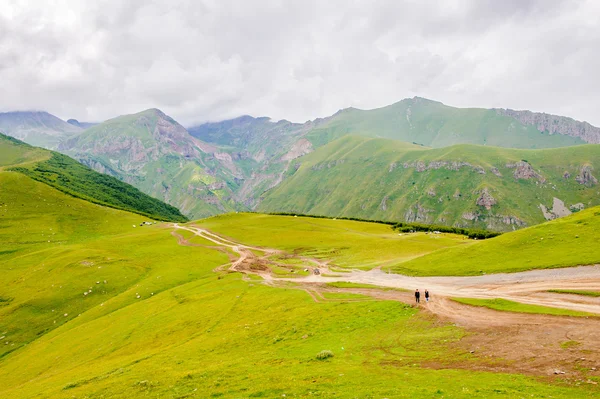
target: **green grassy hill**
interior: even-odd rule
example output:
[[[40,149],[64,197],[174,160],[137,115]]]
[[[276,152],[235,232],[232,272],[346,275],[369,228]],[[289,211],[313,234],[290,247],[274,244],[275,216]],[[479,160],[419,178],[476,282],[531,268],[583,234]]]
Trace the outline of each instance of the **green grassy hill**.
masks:
[[[486,398],[499,395],[568,398],[597,394],[596,386],[556,383],[522,375],[479,371],[482,360],[455,345],[466,333],[456,326],[437,322],[409,307],[390,301],[356,301],[356,297],[316,304],[303,290],[274,288],[236,274],[215,274],[212,269],[228,262],[228,257],[201,240],[194,241],[195,246],[180,246],[165,225],[131,228],[141,216],[96,205],[67,195],[18,173],[3,171],[0,204],[14,204],[2,209],[0,236],[0,397],[19,399],[31,398],[254,397],[328,397],[385,397],[404,398],[436,396]],[[312,220],[297,226],[297,218],[256,215],[234,215],[206,220],[212,227],[236,232],[235,223],[250,223],[243,234],[253,241],[266,239],[259,229],[283,232],[302,243],[311,229],[317,231],[309,245],[326,246],[333,226],[353,240],[352,251],[356,256],[376,242],[383,248],[392,237],[388,226],[345,221]],[[325,360],[316,359],[322,350],[330,350],[334,356]],[[377,250],[362,256],[377,260]],[[360,236],[370,240],[361,245]]]
[[[406,234],[400,235],[391,229],[391,225],[344,220],[244,213],[214,216],[197,222],[202,227],[247,244],[280,249],[289,252],[328,260],[338,267],[361,269],[371,269],[409,260],[440,249],[458,246],[468,246],[475,242],[462,236],[452,234],[430,235],[424,233]]]
[[[533,269],[551,268],[598,264],[600,263],[600,249],[597,244],[600,221],[600,207],[594,207],[563,218],[482,241],[464,248],[459,247],[443,249],[393,266],[392,270],[397,273],[413,275],[475,275],[483,273],[515,272]]]
[[[384,220],[429,223],[505,231],[543,222],[548,219],[599,204],[597,171],[600,167],[600,145],[587,145],[556,149],[534,150],[521,150],[482,146],[464,145],[435,149],[390,140],[345,136],[294,162],[282,184],[267,193],[257,210],[267,212],[290,212]],[[540,206],[546,207],[546,216]]]
[[[397,233],[390,225],[343,220],[244,213],[221,215],[196,222],[199,226],[248,245],[264,246],[302,255],[328,260],[332,266],[350,269],[364,269],[381,268],[405,275],[426,276],[448,275],[465,276],[486,273],[508,273],[528,270],[600,264],[600,248],[596,243],[600,226],[600,205],[566,217],[485,240],[474,240],[454,234]]]
[[[0,134],[0,153],[2,157],[0,163],[0,171],[7,171],[18,172],[33,179],[44,183],[72,196],[102,205],[133,212],[160,220],[183,221],[187,220],[177,209],[145,194],[135,188],[112,177],[98,173],[64,155],[31,146],[13,138]]]
[[[439,148],[459,144],[472,144],[516,148],[548,148],[574,145],[586,143],[580,138],[566,135],[541,132],[534,126],[522,123],[516,119],[492,109],[468,108],[457,108],[448,106],[436,101],[415,97],[381,108],[370,110],[361,110],[353,108],[344,109],[333,116],[324,124],[311,131],[306,137],[317,146],[324,144],[346,135],[353,134],[372,137],[393,139],[406,142],[413,142],[430,147]]]

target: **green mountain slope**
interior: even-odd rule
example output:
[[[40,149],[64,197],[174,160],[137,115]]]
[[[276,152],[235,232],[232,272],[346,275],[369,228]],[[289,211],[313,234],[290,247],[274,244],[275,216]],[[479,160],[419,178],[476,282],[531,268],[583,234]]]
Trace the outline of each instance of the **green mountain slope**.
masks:
[[[594,175],[600,166],[600,145],[587,145],[558,149],[536,150],[522,150],[466,145],[435,149],[390,140],[345,136],[296,161],[281,185],[266,194],[258,209],[267,212],[293,212],[374,219],[442,224],[498,230],[509,230],[535,224],[591,206],[599,204],[598,181]]]
[[[0,131],[8,135],[19,139],[33,145],[52,149],[56,149],[61,141],[65,140],[78,134],[82,131],[81,127],[70,124],[46,112],[30,111],[0,113]]]
[[[464,248],[460,247],[446,248],[403,263],[397,264],[391,269],[398,273],[417,275],[474,275],[484,273],[515,272],[533,269],[565,267],[596,264],[600,263],[600,251],[597,243],[600,226],[600,207],[594,207],[570,216],[482,241]]]
[[[385,138],[414,143],[437,148],[460,144],[475,144],[514,148],[547,148],[568,146],[586,143],[582,138],[560,134],[558,130],[552,134],[541,132],[534,126],[525,124],[497,110],[473,108],[454,108],[435,101],[417,97],[410,99],[406,99],[386,107],[370,110],[361,110],[353,108],[344,109],[333,116],[324,124],[310,132],[306,137],[316,146],[324,144],[348,134],[355,134],[372,137]]]
[[[235,203],[232,192],[239,186],[239,179],[242,175],[229,153],[219,151],[214,147],[194,138],[177,122],[157,109],[151,109],[137,114],[121,116],[91,127],[75,138],[62,143],[60,150],[96,170],[116,177],[136,187],[142,191],[179,208],[186,215],[196,218],[233,210]]]
[[[529,112],[498,109],[456,108],[426,99],[415,97],[382,108],[370,110],[344,109],[329,117],[300,124],[284,121],[275,122],[267,118],[255,118],[247,116],[225,121],[208,123],[189,128],[192,135],[229,153],[243,175],[238,188],[233,190],[235,201],[251,209],[286,210],[290,207],[278,209],[273,202],[266,208],[258,206],[264,193],[277,186],[291,174],[290,162],[301,156],[312,152],[330,142],[347,135],[358,135],[366,137],[385,138],[438,148],[460,144],[468,144],[529,149],[551,148],[600,142],[600,130],[584,122],[580,122],[564,117]],[[298,197],[297,201],[307,201]]]
[[[547,148],[582,144],[600,135],[592,126],[565,118],[530,113],[525,115],[519,111],[453,108],[434,101],[418,98],[404,100],[384,108],[369,110],[345,109],[327,118],[317,119],[302,124],[245,116],[225,121],[208,123],[186,129],[159,110],[151,109],[137,114],[121,116],[88,128],[75,138],[63,142],[59,149],[99,172],[109,174],[129,183],[146,193],[178,207],[187,217],[198,218],[226,212],[256,209],[265,193],[280,184],[290,173],[291,162],[338,138],[351,134],[369,137],[380,137],[438,147],[464,143],[524,148]]]
[[[98,173],[64,155],[34,147],[7,136],[0,134],[0,154],[3,158],[0,162],[0,170],[18,172],[73,196],[95,203],[137,213],[161,220],[186,221],[185,217],[175,208],[145,194],[135,188],[112,177]]]

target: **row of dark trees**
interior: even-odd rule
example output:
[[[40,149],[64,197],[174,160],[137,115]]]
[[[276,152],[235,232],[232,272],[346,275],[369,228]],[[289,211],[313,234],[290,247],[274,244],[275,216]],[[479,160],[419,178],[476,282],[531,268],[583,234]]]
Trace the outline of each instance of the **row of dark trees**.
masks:
[[[390,225],[396,231],[409,233],[414,232],[432,232],[449,233],[467,236],[469,239],[479,239],[477,240],[492,238],[500,235],[503,233],[491,231],[471,229],[441,225],[437,225],[413,223],[366,219],[353,217],[338,217],[335,219],[374,223]],[[270,215],[293,216],[328,219],[333,219],[329,216],[305,214],[289,212],[279,212],[277,213],[269,213]]]

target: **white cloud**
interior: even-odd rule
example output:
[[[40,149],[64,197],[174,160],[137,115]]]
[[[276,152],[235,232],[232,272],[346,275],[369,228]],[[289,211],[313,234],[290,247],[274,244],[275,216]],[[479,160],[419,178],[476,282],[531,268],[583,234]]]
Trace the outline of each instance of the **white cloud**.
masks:
[[[37,2],[0,0],[0,79],[2,86],[0,110],[43,109],[65,118],[74,117],[81,120],[99,120],[156,106],[186,125],[248,114],[301,121],[327,115],[345,107],[373,108],[418,95],[457,106],[508,107],[568,115],[600,126],[600,53],[600,3],[593,1],[490,1],[478,0],[430,1],[302,0],[242,1],[225,0],[129,1],[107,0],[92,2],[73,0],[51,1],[41,8]]]

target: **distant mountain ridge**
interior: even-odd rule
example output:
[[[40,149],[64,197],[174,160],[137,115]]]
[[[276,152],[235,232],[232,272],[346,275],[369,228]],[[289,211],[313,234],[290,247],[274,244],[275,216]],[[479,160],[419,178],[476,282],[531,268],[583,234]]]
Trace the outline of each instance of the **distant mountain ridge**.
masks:
[[[68,123],[74,126],[79,127],[83,129],[85,129],[89,128],[98,124],[99,123],[89,122],[81,122],[75,119],[68,119],[67,122]]]
[[[300,164],[297,160],[340,138],[351,135],[374,138],[382,138],[434,148],[444,148],[460,144],[530,149],[567,147],[598,141],[597,128],[570,118],[510,110],[450,107],[436,101],[415,97],[385,107],[369,110],[346,108],[328,117],[300,123],[246,115],[225,121],[205,123],[187,129],[159,110],[153,109],[130,115],[125,115],[91,126],[70,120],[74,128],[85,127],[76,134],[62,138],[58,144],[59,150],[100,172],[109,174],[135,186],[144,192],[179,208],[190,218],[199,218],[230,211],[260,209],[262,200],[272,198],[271,192],[277,192],[279,186],[293,175]],[[300,187],[294,195],[310,195],[311,187]],[[538,215],[521,224],[535,223],[542,216]],[[552,198],[546,205],[552,215]],[[268,210],[276,210],[272,201]]]
[[[52,149],[57,148],[61,140],[78,134],[82,131],[81,127],[69,124],[61,119],[44,111],[17,111],[13,112],[0,113],[0,131],[8,135],[24,141],[30,144]]]
[[[187,215],[197,218],[230,211],[235,209],[232,191],[238,186],[237,179],[243,178],[230,153],[219,151],[217,147],[203,142],[190,135],[184,127],[158,109],[150,109],[139,113],[114,118],[87,129],[79,135],[62,143],[60,147],[61,151],[74,157],[95,170],[112,175],[137,187],[146,193],[177,207]]]
[[[588,143],[600,144],[600,128],[593,126],[587,122],[580,122],[568,117],[559,116],[550,114],[533,112],[525,110],[523,111],[518,111],[510,109],[500,109],[494,109],[500,114],[508,116],[513,118],[525,125],[535,126],[538,131],[543,132],[547,132],[550,134],[560,134],[579,138]]]
[[[340,111],[329,118],[322,125],[310,132],[307,138],[316,146],[322,145],[348,134],[391,139],[407,142],[414,142],[428,147],[439,148],[459,144],[487,145],[511,148],[551,148],[585,144],[583,138],[559,134],[551,135],[540,131],[532,125],[525,125],[513,118],[491,109],[475,108],[459,108],[451,107],[439,102],[417,97],[406,99],[385,107],[369,110],[349,108]]]

